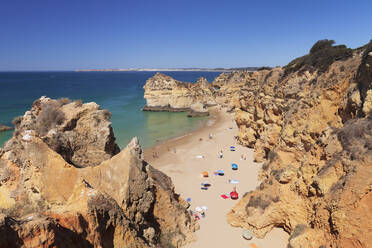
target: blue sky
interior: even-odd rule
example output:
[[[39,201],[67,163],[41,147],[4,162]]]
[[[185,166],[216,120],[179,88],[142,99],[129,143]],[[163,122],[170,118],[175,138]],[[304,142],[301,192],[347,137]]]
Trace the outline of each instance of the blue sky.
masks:
[[[92,0],[86,1],[76,0],[1,0],[0,5],[0,70],[70,70],[88,68],[130,68],[144,67],[148,68],[185,67],[238,67],[243,66],[284,65],[294,58],[306,54],[316,40],[327,38],[353,48],[366,44],[372,37],[372,0],[347,1],[341,0],[336,1],[330,0],[257,1],[179,0],[166,1],[162,0],[136,0],[128,1]]]

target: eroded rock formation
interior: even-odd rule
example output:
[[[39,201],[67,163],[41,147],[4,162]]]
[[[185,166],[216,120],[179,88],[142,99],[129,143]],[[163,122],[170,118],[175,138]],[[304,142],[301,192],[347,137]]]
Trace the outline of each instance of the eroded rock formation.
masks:
[[[122,152],[117,147],[110,123],[110,113],[94,103],[83,104],[66,100],[53,100],[43,97],[34,103],[30,111],[15,120],[16,128],[13,136],[0,150],[0,238],[0,247],[154,247],[158,245],[162,247],[174,246],[178,247],[194,239],[193,232],[197,227],[187,210],[188,204],[174,192],[174,187],[169,177],[147,164],[143,159],[141,147],[135,137]]]
[[[239,100],[234,102],[236,110],[236,121],[239,127],[238,139],[242,144],[255,149],[255,159],[259,162],[264,162],[260,173],[261,185],[254,191],[248,192],[228,214],[228,222],[234,226],[240,226],[252,230],[258,237],[262,237],[274,227],[282,227],[291,234],[288,247],[371,247],[372,241],[372,149],[372,119],[371,115],[372,73],[372,42],[361,48],[352,51],[341,46],[333,47],[323,41],[314,46],[308,55],[293,61],[286,67],[247,73],[242,79]],[[237,73],[230,73],[234,75],[224,75],[226,79],[239,77]]]
[[[146,100],[146,104],[143,110],[148,111],[159,111],[182,112],[193,110],[191,111],[191,115],[206,115],[205,106],[216,105],[213,94],[214,94],[214,89],[210,83],[204,78],[200,78],[195,84],[181,82],[176,80],[169,76],[157,72],[155,75],[147,80],[144,87],[145,91],[144,97]],[[197,106],[201,105],[201,107]]]

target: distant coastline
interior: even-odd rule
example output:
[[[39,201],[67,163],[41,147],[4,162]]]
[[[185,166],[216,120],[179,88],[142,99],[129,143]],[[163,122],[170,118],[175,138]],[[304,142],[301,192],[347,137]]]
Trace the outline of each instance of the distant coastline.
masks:
[[[239,70],[254,71],[260,68],[261,67],[240,67],[238,68],[138,68],[118,69],[82,69],[76,70],[76,72],[80,72],[101,71],[151,71],[201,71],[208,71],[227,72]]]

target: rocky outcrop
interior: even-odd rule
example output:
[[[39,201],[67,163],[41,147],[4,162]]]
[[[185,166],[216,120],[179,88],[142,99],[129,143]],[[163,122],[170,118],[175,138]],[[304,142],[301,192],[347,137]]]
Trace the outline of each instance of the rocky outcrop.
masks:
[[[181,82],[176,80],[169,76],[157,72],[155,75],[147,80],[144,87],[145,91],[144,96],[146,100],[146,104],[143,109],[145,111],[159,111],[182,112],[191,111],[193,106],[194,110],[190,112],[200,112],[195,110],[195,104],[202,105],[203,111],[199,113],[204,113],[205,106],[215,105],[214,97],[213,96],[214,90],[212,86],[205,78],[200,78],[195,84]]]
[[[281,227],[291,234],[288,247],[370,247],[372,226],[370,219],[372,215],[372,119],[370,114],[372,78],[371,59],[372,43],[352,51],[341,46],[331,47],[322,41],[314,46],[308,55],[292,61],[287,67],[248,73],[244,76],[238,100],[233,103],[236,109],[236,121],[239,127],[238,139],[242,144],[255,149],[255,160],[263,163],[260,174],[261,184],[256,190],[247,193],[228,214],[228,221],[231,225],[244,227],[252,231],[257,237],[262,237],[274,227]],[[236,73],[224,77],[228,79],[238,77]]]
[[[188,204],[174,192],[174,187],[169,177],[152,167],[143,160],[142,151],[135,137],[124,150],[118,151],[109,121],[109,113],[94,103],[83,104],[64,100],[54,100],[43,97],[34,103],[30,111],[15,121],[16,126],[14,135],[0,150],[0,234],[0,247],[154,247],[158,245],[162,247],[174,246],[178,247],[194,239],[193,232],[198,227],[187,210]],[[85,155],[74,156],[76,151],[86,151]]]
[[[215,100],[219,105],[227,107],[231,110],[233,110],[240,97],[240,91],[246,84],[250,78],[250,75],[253,73],[250,71],[237,71],[230,73],[222,73],[217,77],[215,79],[212,83],[212,85],[215,89]]]
[[[115,142],[110,120],[111,114],[109,111],[100,109],[96,103],[92,103],[83,104],[78,101],[70,103],[68,99],[53,100],[45,97],[42,97],[34,102],[30,110],[26,112],[24,116],[19,117],[14,120],[16,136],[20,133],[33,130],[49,147],[61,155],[67,162],[72,164],[77,167],[95,166],[117,154],[120,150],[118,146]]]
[[[13,128],[0,124],[0,132],[5,131],[11,130]]]

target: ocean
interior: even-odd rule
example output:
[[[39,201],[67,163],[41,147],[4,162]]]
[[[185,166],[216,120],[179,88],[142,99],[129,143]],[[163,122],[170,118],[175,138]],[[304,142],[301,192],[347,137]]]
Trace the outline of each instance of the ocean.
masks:
[[[120,148],[124,148],[134,135],[139,138],[141,145],[145,148],[151,147],[157,143],[171,138],[179,136],[196,129],[205,123],[208,118],[187,118],[187,113],[145,112],[141,110],[145,103],[143,96],[144,92],[143,87],[147,79],[157,72],[0,72],[0,124],[10,125],[14,117],[22,115],[29,109],[34,101],[43,95],[52,98],[67,97],[74,100],[81,99],[84,103],[94,101],[103,108],[109,110],[112,114],[111,120],[116,140]],[[164,73],[180,81],[196,82],[199,77],[205,77],[211,83],[221,72],[176,71]],[[12,131],[0,132],[0,147],[12,136]]]

